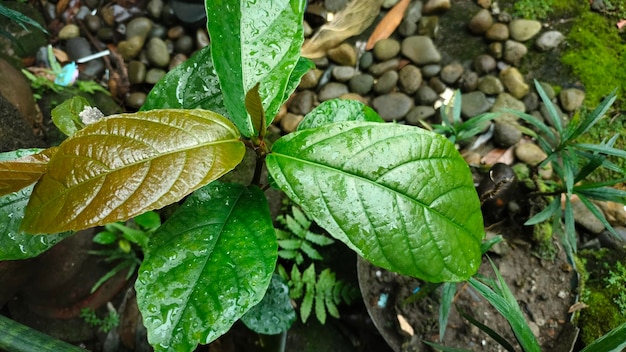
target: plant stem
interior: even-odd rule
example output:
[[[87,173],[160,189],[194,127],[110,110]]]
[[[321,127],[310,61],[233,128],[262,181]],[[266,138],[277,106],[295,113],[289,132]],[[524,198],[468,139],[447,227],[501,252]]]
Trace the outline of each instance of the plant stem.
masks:
[[[69,352],[84,352],[85,350],[57,339],[14,321],[0,314],[0,331],[3,331],[0,335],[0,350],[16,352],[30,352],[35,350],[45,352],[56,352],[60,351]]]

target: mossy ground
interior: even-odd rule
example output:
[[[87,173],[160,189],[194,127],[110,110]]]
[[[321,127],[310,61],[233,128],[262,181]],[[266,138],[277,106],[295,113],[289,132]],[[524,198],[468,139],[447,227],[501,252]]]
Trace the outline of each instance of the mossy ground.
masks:
[[[626,273],[622,270],[616,270],[620,265],[623,269],[624,260],[622,251],[610,251],[605,249],[600,251],[596,250],[582,251],[578,253],[581,264],[577,265],[584,283],[580,300],[589,307],[582,310],[578,319],[578,325],[581,329],[583,343],[588,344],[619,325],[626,322],[626,311],[617,304],[623,294],[623,290],[609,289],[613,286],[606,281],[610,278],[618,283],[626,284]]]

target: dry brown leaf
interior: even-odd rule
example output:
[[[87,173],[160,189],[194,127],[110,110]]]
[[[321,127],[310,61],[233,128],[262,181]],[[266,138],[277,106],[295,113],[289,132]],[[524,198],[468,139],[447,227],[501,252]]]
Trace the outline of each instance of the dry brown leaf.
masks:
[[[370,36],[366,45],[366,50],[371,50],[378,41],[383,39],[387,39],[397,28],[401,22],[403,18],[405,12],[408,7],[410,0],[400,0],[387,14],[383,19],[379,22],[374,31]]]
[[[332,21],[322,26],[312,38],[304,43],[301,52],[302,56],[312,59],[323,57],[328,49],[335,47],[348,38],[362,33],[374,20],[380,11],[380,7],[383,0],[352,0],[343,10],[337,13]]]
[[[397,317],[400,327],[400,329],[406,333],[410,336],[413,336],[414,334],[414,330],[407,320],[402,315],[398,314]]]

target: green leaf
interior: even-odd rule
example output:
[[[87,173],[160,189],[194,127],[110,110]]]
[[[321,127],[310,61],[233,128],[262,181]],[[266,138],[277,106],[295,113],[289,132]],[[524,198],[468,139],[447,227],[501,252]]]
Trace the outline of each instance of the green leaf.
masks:
[[[289,329],[296,318],[295,310],[291,304],[287,285],[281,277],[277,274],[273,274],[271,280],[269,287],[261,301],[255,306],[250,309],[241,319],[248,328],[260,334],[278,334]]]
[[[256,187],[247,188],[241,185],[215,182],[192,194],[178,210],[156,231],[150,239],[145,258],[141,265],[136,286],[138,303],[148,332],[148,338],[156,351],[192,351],[198,343],[206,344],[224,334],[247,310],[261,301],[266,291],[276,264],[276,241],[268,206],[262,191]]]
[[[251,118],[251,121],[254,129],[255,135],[262,139],[265,134],[266,124],[266,118],[265,114],[259,94],[259,82],[253,88],[246,93],[245,100],[245,107]]]
[[[283,103],[288,83],[298,61],[303,40],[303,29],[302,22],[305,0],[262,1],[250,0],[239,1],[215,0],[205,2],[208,15],[207,25],[212,41],[212,57],[224,96],[224,103],[234,123],[245,137],[250,137],[254,134],[253,127],[243,104],[246,93],[260,82],[260,94],[269,125]]]
[[[445,352],[471,352],[471,350],[460,348],[449,347],[439,344],[424,340],[421,341],[430,346],[436,350],[442,351]]]
[[[574,147],[594,152],[610,155],[616,156],[622,158],[626,158],[626,151],[614,148],[607,146],[595,144],[578,143],[573,145]]]
[[[581,352],[590,352],[597,351],[612,352],[616,352],[623,351],[626,346],[626,322],[613,329],[584,348]]]
[[[484,235],[480,205],[469,168],[452,143],[438,134],[409,126],[366,122],[344,122],[296,132],[279,139],[266,159],[269,173],[279,187],[323,228],[375,265],[403,274],[435,282],[465,280],[476,272],[480,263],[480,243]]]
[[[108,245],[113,243],[118,239],[117,235],[111,232],[107,231],[104,231],[97,233],[95,237],[93,238],[93,242],[104,245]]]
[[[222,93],[212,60],[210,46],[206,46],[187,60],[170,71],[151,89],[141,110],[144,111],[158,109],[194,109],[199,108],[216,112],[229,118],[228,112],[224,104]]]
[[[560,197],[555,197],[552,201],[549,206],[548,206],[525,222],[524,225],[528,226],[537,224],[542,222],[550,218],[560,209],[561,205],[561,201]]]
[[[85,126],[79,115],[85,108],[92,105],[83,97],[79,96],[74,96],[54,108],[51,112],[52,120],[56,127],[67,136],[70,136]]]
[[[299,57],[295,67],[290,76],[282,99],[283,102],[287,100],[296,89],[300,83],[303,76],[311,69],[315,68],[315,64],[307,58],[303,57]]]
[[[503,337],[495,331],[489,327],[477,320],[473,318],[473,317],[457,307],[457,312],[464,318],[484,332],[492,338],[505,349],[510,352],[515,352],[515,348]]]
[[[52,154],[56,151],[56,147],[44,150],[38,149],[24,149],[10,152],[0,153],[0,196],[9,194],[20,190],[36,182],[46,172],[48,163]]]
[[[6,195],[0,197],[0,218],[4,220],[0,222],[0,261],[25,259],[37,256],[50,248],[72,233],[66,232],[58,234],[42,235],[31,235],[19,230],[20,225],[24,216],[24,211],[32,192],[34,186],[29,186],[14,193]]]
[[[517,339],[525,352],[540,352],[540,348],[537,341],[529,327],[519,306],[515,298],[502,278],[495,265],[491,262],[492,267],[498,279],[496,285],[493,289],[474,278],[469,279],[470,285],[475,289],[492,305],[500,312],[510,325]]]
[[[143,229],[150,230],[158,228],[161,224],[161,220],[159,214],[153,211],[149,211],[134,217],[134,222]]]
[[[323,102],[313,110],[307,114],[297,127],[297,131],[318,127],[336,122],[349,121],[360,121],[383,122],[385,121],[370,107],[358,101],[352,100],[334,99]]]
[[[543,89],[540,83],[536,80],[534,80],[534,84],[536,89],[544,104],[548,112],[548,117],[552,122],[552,124],[560,135],[563,135],[563,128],[561,118],[557,112],[556,108],[552,102]]]
[[[36,350],[39,352],[82,352],[86,351],[83,349],[50,336],[27,326],[19,323],[3,315],[0,315],[0,331],[3,331],[0,335],[0,349],[8,351],[31,351]]]
[[[602,118],[607,111],[615,101],[616,97],[617,89],[614,89],[601,103],[601,104],[582,121],[573,132],[565,137],[566,140],[574,139],[585,133],[601,118]]]
[[[127,219],[153,209],[157,209],[182,199],[186,195],[216,179],[232,169],[243,159],[245,148],[235,127],[226,118],[213,112],[200,110],[177,110],[173,109],[142,112],[110,116],[86,127],[67,139],[60,145],[48,164],[48,170],[37,183],[27,208],[22,227],[28,233],[50,233],[88,228]]]
[[[456,283],[447,282],[442,285],[442,293],[440,309],[439,316],[439,341],[442,342],[444,337],[448,321],[451,305],[457,290]]]

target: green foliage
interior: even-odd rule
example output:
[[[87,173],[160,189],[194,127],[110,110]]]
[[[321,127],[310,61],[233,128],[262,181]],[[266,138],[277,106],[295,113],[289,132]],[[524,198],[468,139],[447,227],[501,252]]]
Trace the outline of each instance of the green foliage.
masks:
[[[0,17],[6,17],[10,22],[17,23],[23,30],[28,30],[27,25],[31,26],[47,34],[47,30],[44,28],[36,21],[18,11],[8,8],[1,3],[0,4]],[[15,38],[10,33],[0,29],[0,35],[5,36],[15,42]]]
[[[519,0],[514,2],[514,10],[513,15],[519,17],[527,19],[544,19],[552,12],[553,2],[552,0]]]
[[[276,229],[277,242],[279,247],[278,256],[284,259],[292,260],[298,265],[302,264],[305,258],[303,254],[308,258],[312,260],[321,260],[322,257],[314,246],[327,246],[335,242],[330,238],[323,235],[314,233],[309,230],[313,222],[296,206],[291,206],[291,214],[281,215],[276,218],[277,222],[284,226],[286,230]]]
[[[161,223],[160,216],[156,213],[151,211],[140,215],[125,224],[118,222],[105,225],[104,230],[96,234],[93,241],[102,245],[110,245],[115,247],[113,248],[98,250],[93,250],[88,252],[91,254],[105,257],[105,262],[119,262],[116,266],[100,278],[94,285],[91,290],[93,294],[103,283],[123,270],[128,269],[126,277],[128,279],[134,273],[141,263],[139,251],[147,246],[150,235],[157,230]],[[132,246],[138,246],[138,249]]]
[[[409,126],[383,124],[374,111],[358,103],[324,103],[305,118],[307,128],[283,137],[271,146],[264,139],[267,125],[297,86],[300,79],[311,66],[311,61],[300,58],[305,0],[257,1],[207,1],[208,17],[212,45],[168,73],[150,94],[141,112],[104,117],[75,132],[57,147],[44,153],[50,158],[27,161],[21,169],[14,163],[4,163],[6,189],[23,187],[24,168],[33,170],[35,184],[19,228],[30,233],[54,232],[109,225],[108,232],[120,231],[124,241],[139,243],[145,252],[136,283],[137,299],[148,333],[148,339],[156,351],[190,351],[219,337],[266,296],[278,257],[278,245],[261,178],[263,166],[269,170],[270,182],[286,193],[310,219],[371,262],[385,268],[436,282],[465,280],[475,274],[480,263],[480,247],[484,232],[480,205],[469,168],[451,142],[440,135]],[[312,265],[303,272],[292,267],[293,292],[302,296],[301,314],[306,320],[313,310],[319,320],[338,315],[337,304],[351,296],[349,288],[341,285],[327,268],[318,274]],[[186,198],[183,204],[147,240],[117,223]],[[257,155],[252,185],[221,183],[218,179],[240,163],[247,147]],[[125,243],[118,236],[102,235],[98,240]],[[301,243],[320,243],[320,238],[305,234]],[[63,113],[73,115],[75,108]]]
[[[603,182],[585,182],[588,175],[598,168],[605,168],[616,172],[625,173],[617,166],[606,158],[610,156],[626,159],[626,152],[613,147],[618,136],[617,134],[607,141],[603,141],[598,144],[580,143],[576,140],[591,129],[604,115],[616,99],[616,91],[612,92],[597,108],[577,121],[572,121],[565,127],[553,103],[549,99],[539,83],[535,80],[535,87],[546,107],[549,114],[548,118],[555,130],[551,129],[543,122],[530,115],[512,110],[509,111],[533,126],[538,132],[528,131],[537,141],[540,147],[545,151],[548,156],[538,167],[550,162],[560,183],[557,190],[549,195],[560,194],[565,194],[565,203],[564,210],[561,206],[561,197],[555,197],[547,207],[527,221],[525,225],[534,225],[550,219],[560,220],[564,215],[565,225],[565,230],[562,234],[562,241],[571,259],[576,251],[575,222],[572,205],[572,198],[575,194],[580,200],[604,225],[612,234],[617,235],[602,213],[592,204],[591,199],[619,202],[626,205],[626,191],[610,188],[614,185],[623,182],[624,178],[611,180]]]
[[[461,116],[461,107],[462,101],[461,96],[461,92],[457,89],[452,100],[452,104],[444,105],[440,110],[442,124],[436,124],[432,126],[434,131],[446,136],[452,143],[466,143],[473,137],[485,130],[490,120],[494,119],[499,115],[492,113],[487,113],[472,117],[466,121],[462,121]]]
[[[325,269],[316,275],[315,265],[312,262],[302,273],[297,265],[293,265],[290,273],[288,274],[282,265],[277,266],[279,275],[288,282],[290,298],[300,301],[300,315],[302,322],[306,322],[314,309],[315,315],[320,323],[325,324],[328,313],[332,317],[339,318],[339,312],[337,306],[342,303],[350,304],[356,298],[360,296],[360,292],[353,286],[341,280],[337,280],[334,273],[329,269]]]
[[[610,270],[608,276],[603,279],[606,281],[606,288],[609,292],[609,293],[613,298],[614,303],[618,306],[622,314],[626,314],[626,267],[622,263],[618,261],[615,265],[614,269]]]
[[[80,317],[88,324],[94,327],[98,327],[102,331],[106,333],[115,328],[119,325],[119,316],[114,309],[109,309],[108,314],[102,318],[98,317],[96,313],[93,309],[89,308],[83,308],[80,313]]]
[[[296,318],[295,311],[291,303],[288,286],[284,279],[277,274],[273,273],[272,279],[263,299],[256,305],[249,310],[241,319],[248,328],[260,334],[273,335],[278,334],[289,329]]]

